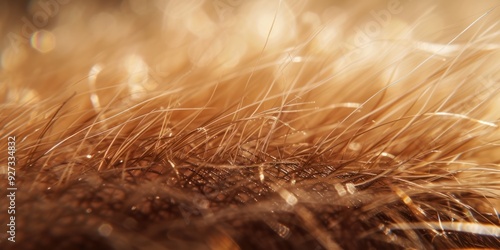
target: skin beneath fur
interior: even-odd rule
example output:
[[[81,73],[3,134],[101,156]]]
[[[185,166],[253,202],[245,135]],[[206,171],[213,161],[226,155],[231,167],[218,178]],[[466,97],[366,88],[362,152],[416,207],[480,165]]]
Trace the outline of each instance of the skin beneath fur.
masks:
[[[500,30],[497,22],[500,12],[494,2],[443,1],[439,3],[407,1],[372,1],[361,6],[341,1],[223,1],[108,1],[104,2],[47,0],[3,6],[1,80],[0,156],[2,200],[8,201],[8,137],[15,137],[15,187],[15,242],[11,242],[7,225],[0,232],[0,249],[359,249],[500,248],[500,196],[499,91]],[[10,223],[6,205],[1,207],[0,223]]]

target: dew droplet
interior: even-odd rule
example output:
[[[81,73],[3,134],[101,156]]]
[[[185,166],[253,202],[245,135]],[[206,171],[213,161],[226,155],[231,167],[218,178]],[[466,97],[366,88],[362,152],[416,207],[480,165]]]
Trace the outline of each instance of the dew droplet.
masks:
[[[99,234],[104,237],[108,237],[112,232],[113,231],[113,227],[109,224],[108,223],[104,223],[100,225],[98,229]]]
[[[347,183],[346,186],[347,190],[350,194],[354,194],[356,192],[356,188],[354,184],[352,183]]]
[[[342,196],[346,195],[346,193],[347,193],[345,189],[340,183],[336,183],[334,186],[339,195]]]
[[[359,151],[361,148],[361,144],[356,142],[351,142],[350,144],[349,142],[348,148],[353,151]]]
[[[291,232],[290,228],[280,223],[276,222],[268,222],[268,225],[281,237],[285,239],[286,239],[290,236]]]
[[[286,198],[286,202],[290,205],[293,206],[297,204],[298,200],[293,194],[289,193]]]
[[[195,197],[194,203],[200,208],[205,209],[209,208],[210,202],[206,199],[201,197],[197,197],[196,199]]]
[[[45,53],[52,51],[55,47],[56,43],[56,39],[53,33],[45,30],[40,30],[35,32],[34,32],[31,37],[30,42],[32,47],[40,52]]]
[[[259,178],[261,182],[262,183],[263,183],[265,178],[264,174],[264,170],[262,166],[259,166]]]

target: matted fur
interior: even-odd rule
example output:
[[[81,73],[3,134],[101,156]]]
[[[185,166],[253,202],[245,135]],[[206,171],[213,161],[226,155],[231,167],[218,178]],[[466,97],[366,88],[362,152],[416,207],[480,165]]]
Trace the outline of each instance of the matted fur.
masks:
[[[500,248],[499,117],[499,9],[491,2],[444,1],[439,3],[418,1],[373,1],[364,5],[337,1],[194,1],[44,1],[4,5],[1,83],[1,164],[6,163],[7,136],[17,136],[17,157],[16,243],[9,242],[2,228],[1,249],[257,249]],[[33,30],[23,26],[41,11],[48,13],[49,21]],[[7,221],[7,211],[1,211],[0,222]],[[1,180],[2,195],[8,182]]]

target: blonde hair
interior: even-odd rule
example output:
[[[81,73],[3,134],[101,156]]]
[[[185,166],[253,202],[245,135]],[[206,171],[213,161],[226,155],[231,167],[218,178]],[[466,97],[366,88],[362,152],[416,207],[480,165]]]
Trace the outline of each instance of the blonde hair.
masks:
[[[47,0],[31,2],[27,11],[6,17],[15,25],[3,29],[9,42],[2,49],[1,91],[2,95],[1,141],[12,135],[16,137],[17,241],[0,241],[2,249],[81,246],[89,248],[134,249],[206,248],[223,249],[324,248],[328,249],[372,247],[423,248],[499,247],[499,135],[498,130],[499,58],[498,10],[492,1],[478,5],[452,5],[430,7],[413,1],[375,1],[363,7],[344,2],[279,0],[233,1],[227,0],[153,1],[146,3],[133,0],[108,2]],[[0,150],[7,152],[7,143],[2,143]]]

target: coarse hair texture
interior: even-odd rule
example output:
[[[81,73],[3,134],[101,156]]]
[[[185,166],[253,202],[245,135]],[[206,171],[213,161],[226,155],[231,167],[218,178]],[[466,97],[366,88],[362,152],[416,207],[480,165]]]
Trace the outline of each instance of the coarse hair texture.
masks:
[[[7,137],[16,137],[16,242],[8,241],[7,227],[1,226],[0,249],[391,249],[500,248],[500,141],[498,108],[500,104],[500,9],[492,2],[445,1],[438,3],[409,1],[372,1],[362,6],[344,1],[257,0],[251,1],[214,0],[166,1],[44,1],[3,3],[1,32],[4,36],[0,76],[1,200],[7,200]],[[2,204],[0,222],[5,225],[10,217]],[[40,22],[41,13],[46,13],[47,23]]]

